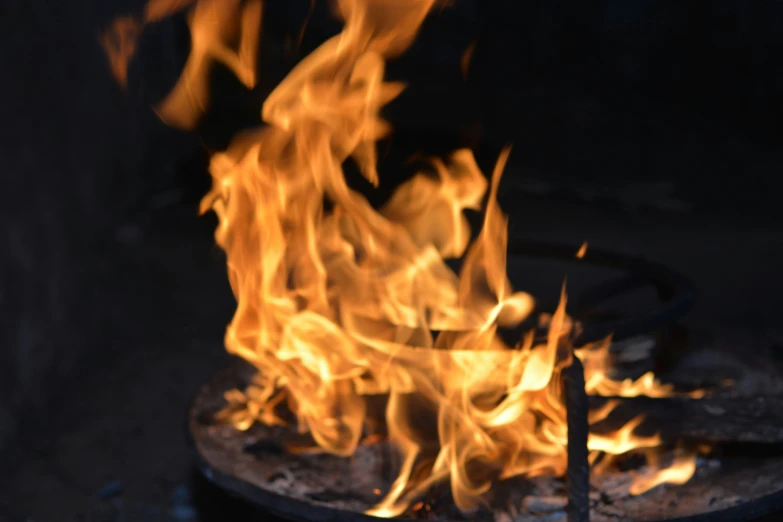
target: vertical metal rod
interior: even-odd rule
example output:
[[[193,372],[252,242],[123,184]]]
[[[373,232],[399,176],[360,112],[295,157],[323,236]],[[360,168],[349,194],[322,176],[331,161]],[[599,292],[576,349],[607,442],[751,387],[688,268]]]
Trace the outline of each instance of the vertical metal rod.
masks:
[[[571,364],[562,371],[563,392],[565,401],[568,437],[567,444],[567,481],[568,503],[567,508],[568,522],[589,522],[589,469],[587,440],[588,442],[588,406],[583,367],[580,360],[574,355]]]

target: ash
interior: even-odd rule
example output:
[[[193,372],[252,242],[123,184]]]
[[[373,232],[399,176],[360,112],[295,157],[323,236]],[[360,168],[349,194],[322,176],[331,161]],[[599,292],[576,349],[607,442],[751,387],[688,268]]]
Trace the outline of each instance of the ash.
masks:
[[[394,453],[388,443],[382,441],[360,446],[350,459],[321,453],[293,454],[285,451],[281,441],[293,441],[302,436],[291,429],[256,425],[244,433],[228,425],[215,425],[214,414],[225,406],[223,392],[247,383],[253,370],[243,363],[237,363],[219,374],[198,396],[191,411],[190,426],[197,450],[203,460],[202,470],[207,474],[232,477],[252,486],[252,491],[244,495],[262,505],[281,504],[294,500],[304,504],[308,513],[321,508],[354,514],[353,520],[374,520],[361,514],[377,503],[390,487],[395,475]],[[700,458],[693,478],[684,485],[661,485],[639,496],[631,496],[629,490],[635,476],[646,471],[642,468],[616,469],[591,477],[591,521],[613,521],[663,520],[726,509],[775,491],[783,481],[783,454],[760,461],[747,455],[733,455],[726,453],[720,458]],[[486,507],[471,513],[461,513],[453,503],[447,484],[437,485],[401,516],[406,519],[451,522],[470,520],[481,522],[553,522],[566,520],[566,486],[561,479],[551,477],[512,478],[496,485]]]

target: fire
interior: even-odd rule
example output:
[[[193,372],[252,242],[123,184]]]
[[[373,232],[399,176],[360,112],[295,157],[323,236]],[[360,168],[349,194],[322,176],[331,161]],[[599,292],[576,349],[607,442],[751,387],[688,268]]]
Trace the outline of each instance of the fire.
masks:
[[[231,70],[249,89],[255,85],[255,64],[260,36],[262,7],[262,0],[199,0],[188,15],[188,24],[191,30],[191,53],[179,80],[171,92],[156,109],[160,118],[171,126],[187,129],[191,129],[206,109],[208,101],[208,77],[212,61],[218,61]],[[150,0],[141,16],[124,16],[116,19],[112,25],[100,38],[109,58],[112,72],[121,85],[127,85],[128,64],[136,49],[136,41],[146,25],[159,21],[193,4],[195,0]]]
[[[397,478],[370,514],[393,518],[415,504],[434,483],[448,481],[456,504],[466,512],[486,501],[494,483],[507,477],[565,473],[567,431],[558,375],[574,353],[584,362],[587,391],[594,394],[659,396],[673,393],[648,374],[635,381],[615,382],[607,378],[609,341],[575,349],[569,342],[576,327],[566,312],[565,290],[542,340],[529,333],[514,346],[507,346],[497,334],[499,328],[518,325],[534,311],[534,297],[513,289],[506,275],[507,219],[497,203],[498,186],[510,149],[503,150],[488,184],[469,149],[456,151],[447,159],[431,159],[431,168],[402,185],[382,208],[376,209],[346,184],[342,164],[351,159],[371,183],[379,184],[374,143],[390,131],[378,111],[401,92],[403,85],[384,81],[384,59],[402,53],[411,43],[436,0],[337,0],[334,11],[345,23],[343,31],[302,60],[267,98],[262,109],[264,128],[238,136],[227,150],[211,157],[212,189],[203,200],[201,211],[212,210],[220,217],[215,239],[227,254],[229,279],[239,306],[225,336],[226,349],[253,364],[259,370],[250,388],[229,392],[223,417],[242,430],[256,422],[285,423],[287,409],[318,450],[349,457],[366,438],[385,436],[399,453],[401,464]],[[250,87],[255,81],[254,62],[262,11],[259,1],[201,0],[190,11],[193,50],[180,82],[158,110],[164,120],[190,128],[205,109],[207,98],[206,73],[212,60],[220,60]],[[637,419],[612,435],[590,435],[588,446],[594,457],[643,450],[651,455],[662,444],[657,436],[634,436]],[[684,482],[693,472],[693,455],[684,455],[674,466],[640,478],[633,491],[638,494],[661,482]],[[128,19],[118,25],[126,39],[106,38],[105,42],[124,42],[110,53],[114,72],[122,81],[133,46]],[[151,2],[134,35],[156,14],[182,8],[191,2]],[[463,210],[480,210],[487,196],[483,225],[474,242]],[[381,412],[369,405],[373,395],[386,399]],[[458,274],[445,263],[448,258],[463,260]],[[609,414],[612,406],[591,414],[593,422]]]

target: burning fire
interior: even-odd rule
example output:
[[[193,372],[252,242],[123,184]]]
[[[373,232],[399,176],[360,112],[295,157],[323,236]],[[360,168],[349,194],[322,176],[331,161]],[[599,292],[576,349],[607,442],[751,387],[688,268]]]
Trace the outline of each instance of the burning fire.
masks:
[[[264,128],[238,136],[227,150],[211,157],[212,189],[202,202],[202,211],[214,210],[220,219],[215,239],[227,254],[229,279],[239,305],[225,336],[226,349],[253,364],[259,370],[250,388],[229,392],[223,416],[243,431],[256,422],[285,423],[284,409],[294,415],[299,430],[312,436],[315,449],[349,457],[366,438],[385,436],[401,456],[400,474],[370,514],[395,517],[417,502],[433,484],[448,480],[456,505],[468,511],[485,501],[494,483],[507,477],[565,473],[567,430],[559,376],[574,354],[584,362],[587,393],[620,396],[672,394],[649,373],[635,381],[613,382],[607,375],[609,341],[574,349],[569,341],[576,326],[566,312],[565,290],[543,340],[529,333],[513,347],[503,343],[497,328],[518,325],[534,311],[534,298],[512,289],[506,274],[507,219],[497,204],[498,185],[510,151],[503,150],[488,184],[469,150],[458,150],[446,159],[431,159],[431,168],[402,185],[382,208],[376,209],[346,184],[342,164],[351,159],[370,182],[377,185],[375,142],[391,130],[379,116],[380,109],[402,91],[403,85],[384,81],[384,61],[409,47],[435,0],[337,0],[334,11],[345,23],[343,31],[302,60],[267,98],[262,109]],[[262,11],[260,1],[200,0],[189,13],[193,50],[180,82],[157,110],[170,123],[190,128],[207,105],[207,72],[212,59],[229,66],[248,87],[255,83],[254,64]],[[134,38],[146,23],[188,6],[191,1],[150,1],[145,16],[120,20],[104,37],[116,76],[123,81]],[[612,435],[589,435],[592,462],[639,449],[655,460],[659,437],[634,435],[639,418]],[[694,456],[688,453],[669,467],[640,476],[632,488],[637,495],[662,482],[685,482],[694,472]],[[480,210],[488,190],[482,229],[473,243],[464,209]],[[458,275],[445,263],[450,257],[463,259]],[[593,423],[607,416],[611,405],[590,415]],[[585,256],[586,243],[576,255]]]

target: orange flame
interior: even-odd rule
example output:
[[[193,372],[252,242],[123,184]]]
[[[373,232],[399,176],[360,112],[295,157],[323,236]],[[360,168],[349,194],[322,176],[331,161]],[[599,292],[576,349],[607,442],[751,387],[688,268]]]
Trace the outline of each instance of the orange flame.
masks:
[[[463,77],[463,78],[467,78],[469,73],[471,63],[475,49],[476,43],[474,40],[466,48],[463,52],[460,59],[460,67]]]
[[[191,32],[191,52],[181,76],[171,92],[156,109],[160,118],[169,125],[185,129],[192,129],[206,109],[208,102],[208,77],[213,61],[217,61],[229,68],[246,87],[251,88],[256,84],[255,74],[257,53],[261,27],[262,0],[198,0],[188,15],[188,22]],[[122,86],[127,86],[128,63],[136,51],[136,43],[146,25],[160,20],[192,4],[194,0],[150,0],[142,17],[136,18],[128,16],[119,18],[101,36],[101,41],[107,53],[113,75]]]
[[[634,495],[639,495],[663,483],[679,484],[683,484],[689,480],[695,472],[696,465],[696,461],[692,453],[680,450],[674,457],[674,460],[670,466],[666,467],[661,466],[658,462],[659,454],[652,452],[648,453],[648,465],[651,471],[638,477],[630,487],[629,492]]]
[[[431,168],[403,184],[379,210],[346,184],[342,164],[351,158],[370,182],[377,185],[375,142],[390,130],[378,111],[401,92],[403,85],[384,81],[384,59],[402,52],[411,44],[435,0],[337,0],[335,7],[345,28],[299,63],[265,101],[261,115],[267,127],[237,137],[228,149],[211,157],[212,189],[202,202],[202,213],[211,209],[220,217],[215,239],[227,254],[229,280],[239,305],[225,336],[226,349],[252,363],[259,371],[250,388],[229,392],[223,418],[242,430],[256,422],[283,423],[278,407],[284,403],[320,450],[349,457],[366,436],[368,422],[382,414],[388,439],[403,458],[397,478],[370,514],[393,518],[415,504],[434,482],[449,481],[455,504],[467,512],[484,502],[494,482],[517,475],[561,474],[565,472],[567,431],[558,375],[574,351],[569,341],[574,325],[566,313],[566,294],[548,321],[548,337],[536,340],[532,332],[511,348],[497,334],[497,328],[518,325],[532,313],[535,301],[529,294],[513,290],[506,275],[507,219],[497,203],[498,184],[510,150],[503,150],[488,185],[469,149],[456,151],[447,159],[431,159]],[[254,63],[261,17],[260,1],[204,0],[197,2],[189,17],[194,49],[180,81],[158,111],[167,122],[190,127],[207,102],[207,61],[217,59],[230,67],[250,87],[255,80]],[[634,381],[616,382],[607,378],[609,340],[575,350],[584,364],[587,392],[596,394],[661,396],[673,393],[648,374]],[[613,434],[589,436],[591,454],[617,455],[641,448],[651,452],[661,444],[659,437],[634,435],[639,417]],[[673,471],[660,470],[640,479],[636,492],[661,482],[686,480],[693,473],[692,456],[684,456]],[[464,209],[479,209],[489,188],[482,229],[473,244]],[[147,12],[170,12],[186,2],[153,2]],[[367,408],[371,394],[389,398],[382,413]],[[463,258],[459,275],[447,267],[446,258]],[[128,45],[123,52],[108,50],[113,63],[128,59]],[[615,403],[591,414],[593,422],[608,416]]]
[[[136,50],[137,41],[146,25],[159,21],[183,9],[193,2],[193,0],[150,0],[145,7],[143,16],[123,16],[115,19],[108,29],[101,34],[99,39],[105,50],[110,63],[111,71],[115,78],[123,87],[127,86],[128,65]]]

